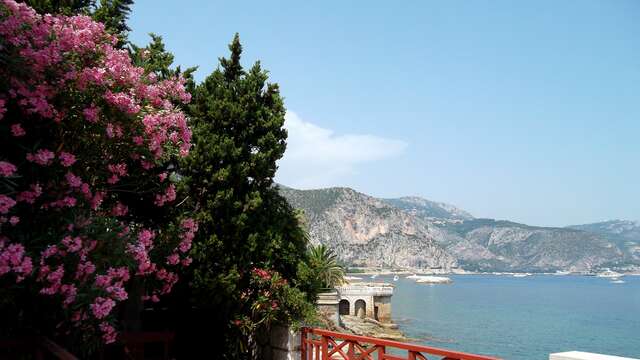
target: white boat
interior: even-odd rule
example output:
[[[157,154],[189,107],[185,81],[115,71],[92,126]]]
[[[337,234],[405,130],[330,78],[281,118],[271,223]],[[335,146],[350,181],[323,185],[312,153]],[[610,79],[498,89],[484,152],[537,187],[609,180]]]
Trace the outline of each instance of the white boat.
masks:
[[[559,276],[568,275],[572,273],[568,271],[561,271],[559,270],[555,272],[554,275]]]
[[[405,278],[410,279],[417,279],[421,277],[415,274],[412,275],[410,275]]]
[[[615,279],[610,282],[613,284],[621,284],[625,283],[625,281],[620,279]]]
[[[530,276],[532,274],[526,273],[516,273],[518,274],[513,274],[513,277],[518,277],[518,278]]]
[[[398,281],[399,277],[398,275],[395,275],[393,279],[393,281]]]
[[[428,284],[449,284],[453,282],[450,278],[446,277],[436,276],[418,276],[416,280],[417,283]]]
[[[378,275],[377,274],[373,274],[372,276],[371,274],[371,279],[373,279],[377,278]]]
[[[596,275],[597,277],[608,278],[618,278],[624,275],[617,272],[606,269],[606,270],[601,272]]]

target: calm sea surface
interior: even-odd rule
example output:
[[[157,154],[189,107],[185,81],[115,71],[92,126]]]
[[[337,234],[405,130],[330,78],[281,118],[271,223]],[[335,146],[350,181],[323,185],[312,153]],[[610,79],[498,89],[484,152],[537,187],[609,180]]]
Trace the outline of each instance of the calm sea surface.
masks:
[[[426,345],[497,356],[507,360],[547,360],[550,353],[577,350],[640,358],[640,276],[624,276],[625,284],[611,284],[608,279],[593,277],[538,275],[522,278],[507,276],[463,275],[450,277],[455,281],[449,285],[430,285],[418,284],[403,276],[395,283],[390,276],[379,276],[375,281],[394,283],[396,286],[392,300],[392,316],[407,336],[418,339]],[[367,276],[363,276],[364,280],[371,281]]]

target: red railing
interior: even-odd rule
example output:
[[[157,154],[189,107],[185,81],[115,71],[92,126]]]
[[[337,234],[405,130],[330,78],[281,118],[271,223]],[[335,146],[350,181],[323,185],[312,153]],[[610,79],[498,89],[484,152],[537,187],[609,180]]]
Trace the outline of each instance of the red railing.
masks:
[[[427,356],[435,355],[443,360],[501,360],[498,358],[472,354],[425,346],[416,345],[395,341],[341,333],[319,329],[303,328],[301,335],[301,360],[328,360],[333,359],[356,360],[428,360]],[[406,355],[399,356],[394,353],[406,351]]]

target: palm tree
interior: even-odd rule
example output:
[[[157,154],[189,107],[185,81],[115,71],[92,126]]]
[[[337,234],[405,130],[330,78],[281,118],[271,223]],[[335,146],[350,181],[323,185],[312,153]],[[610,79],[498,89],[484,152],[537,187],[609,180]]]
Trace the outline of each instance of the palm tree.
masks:
[[[332,288],[343,283],[344,283],[345,270],[338,262],[337,255],[331,250],[322,244],[315,247],[311,247],[308,260],[311,267],[317,279],[321,282],[323,287],[327,289]]]

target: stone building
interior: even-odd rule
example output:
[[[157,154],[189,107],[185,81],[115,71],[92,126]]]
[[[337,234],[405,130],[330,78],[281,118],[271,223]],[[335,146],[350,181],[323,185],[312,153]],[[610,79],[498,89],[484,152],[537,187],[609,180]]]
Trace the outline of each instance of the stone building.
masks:
[[[339,315],[355,315],[361,318],[370,318],[385,323],[391,323],[391,297],[393,294],[393,285],[386,283],[351,283],[336,288],[338,295],[338,311]]]

